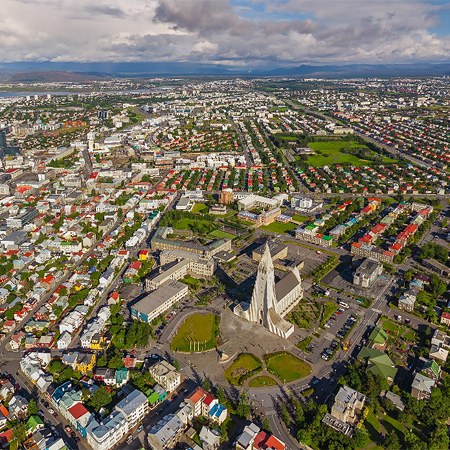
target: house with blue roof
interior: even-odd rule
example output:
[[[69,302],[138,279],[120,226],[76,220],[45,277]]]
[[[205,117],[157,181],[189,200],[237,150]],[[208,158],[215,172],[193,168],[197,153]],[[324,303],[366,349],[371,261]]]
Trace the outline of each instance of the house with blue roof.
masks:
[[[218,423],[220,425],[226,420],[227,416],[227,408],[223,405],[219,403],[218,403],[213,406],[209,412],[209,419],[213,421]]]

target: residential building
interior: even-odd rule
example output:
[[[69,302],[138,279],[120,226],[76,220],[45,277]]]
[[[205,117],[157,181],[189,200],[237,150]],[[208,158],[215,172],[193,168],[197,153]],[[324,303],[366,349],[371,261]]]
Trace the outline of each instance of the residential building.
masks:
[[[221,436],[219,432],[215,430],[211,430],[210,428],[203,426],[200,432],[199,437],[203,450],[217,450],[220,445]]]
[[[413,381],[411,387],[411,395],[418,400],[428,400],[430,397],[432,389],[435,385],[435,380],[419,373],[416,373]]]
[[[148,443],[153,450],[164,450],[173,448],[179,439],[186,426],[176,414],[169,414],[157,422],[148,432]]]
[[[115,406],[115,409],[123,414],[127,421],[130,429],[134,427],[138,423],[142,421],[147,414],[149,410],[149,406],[147,398],[143,393],[135,389],[123,399]]]
[[[331,414],[326,414],[322,421],[329,426],[342,433],[351,436],[355,426],[361,417],[361,414],[365,403],[366,397],[362,394],[347,386],[342,386],[336,395],[331,410]]]
[[[121,412],[114,410],[111,414],[99,422],[94,418],[86,425],[86,435],[87,443],[91,446],[93,450],[107,450],[111,449],[123,439],[128,434],[129,430],[127,419],[125,417]]]
[[[166,391],[170,393],[177,389],[181,382],[181,375],[171,364],[164,360],[163,360],[150,367],[149,371],[152,376],[156,382],[162,386]]]

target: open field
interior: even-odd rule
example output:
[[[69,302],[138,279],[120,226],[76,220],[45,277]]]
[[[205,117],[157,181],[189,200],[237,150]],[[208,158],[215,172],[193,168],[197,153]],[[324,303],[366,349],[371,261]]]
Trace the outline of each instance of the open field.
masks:
[[[292,354],[281,352],[279,353],[265,355],[264,358],[269,372],[280,379],[281,382],[285,383],[294,381],[305,377],[311,373],[311,367],[305,362],[301,360]]]
[[[190,316],[186,319],[178,330],[171,343],[171,348],[176,351],[190,352],[191,351],[203,351],[211,349],[215,347],[219,328],[219,318],[212,314],[195,314]]]
[[[315,167],[322,167],[326,165],[348,163],[357,166],[361,166],[370,164],[372,160],[370,159],[362,159],[359,157],[350,153],[344,153],[343,149],[356,149],[361,148],[370,153],[370,149],[366,146],[355,141],[326,141],[322,142],[312,142],[307,145],[317,153],[314,155],[308,156],[307,163]],[[381,161],[385,163],[395,162],[395,160],[384,156]]]
[[[235,359],[231,365],[225,372],[225,378],[233,385],[242,385],[245,380],[251,376],[256,374],[261,371],[262,367],[262,363],[255,355],[246,353],[242,353]]]
[[[288,223],[274,222],[266,226],[261,226],[260,229],[276,233],[285,233],[294,229],[298,226],[294,224],[289,222]]]

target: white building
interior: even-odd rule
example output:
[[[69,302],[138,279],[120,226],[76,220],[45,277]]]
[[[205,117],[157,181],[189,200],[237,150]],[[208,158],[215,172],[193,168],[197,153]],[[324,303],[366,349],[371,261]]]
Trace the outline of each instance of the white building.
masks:
[[[164,360],[150,367],[149,371],[152,376],[156,382],[162,386],[166,391],[170,393],[177,389],[181,382],[181,378],[180,374],[171,364]]]
[[[115,409],[120,412],[124,415],[128,422],[128,426],[131,430],[137,423],[141,422],[149,411],[149,406],[147,398],[143,393],[135,389],[123,399],[115,406]]]
[[[284,338],[288,338],[294,332],[294,326],[282,318],[303,298],[303,290],[300,275],[297,268],[292,269],[290,273],[277,283],[275,283],[275,276],[273,264],[269,246],[266,244],[265,250],[258,267],[257,275],[250,303],[242,302],[234,308],[234,313],[239,316],[249,321],[261,324],[273,333]]]

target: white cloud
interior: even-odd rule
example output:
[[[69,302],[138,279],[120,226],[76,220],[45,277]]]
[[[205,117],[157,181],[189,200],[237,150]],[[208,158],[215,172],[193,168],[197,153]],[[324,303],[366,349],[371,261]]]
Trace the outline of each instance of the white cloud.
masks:
[[[57,61],[186,61],[213,62],[242,65],[293,65],[318,62],[400,62],[423,60],[445,60],[450,54],[449,36],[435,36],[429,30],[439,23],[439,7],[424,0],[254,0],[243,2],[242,7],[232,8],[227,0],[112,0],[95,2],[85,0],[2,0],[2,14],[0,18],[0,61],[46,60]],[[252,3],[265,7],[266,14],[257,13],[258,19],[250,19]],[[240,16],[239,12],[245,12],[245,17]]]

